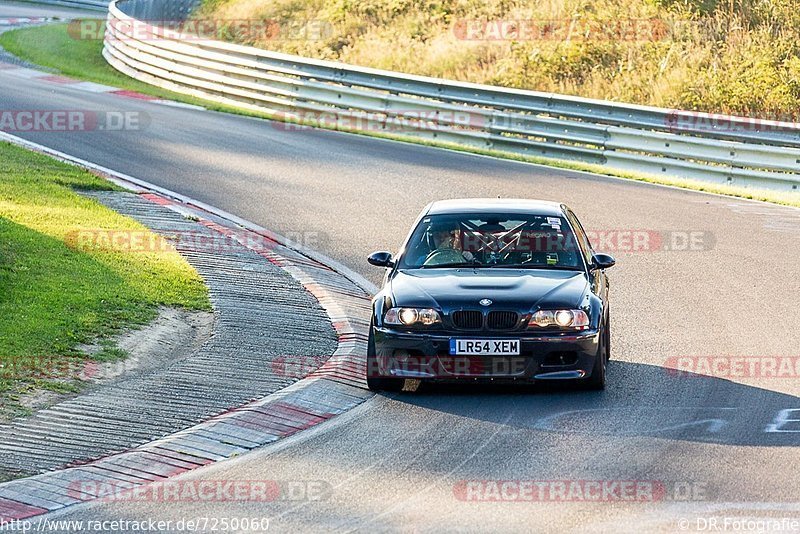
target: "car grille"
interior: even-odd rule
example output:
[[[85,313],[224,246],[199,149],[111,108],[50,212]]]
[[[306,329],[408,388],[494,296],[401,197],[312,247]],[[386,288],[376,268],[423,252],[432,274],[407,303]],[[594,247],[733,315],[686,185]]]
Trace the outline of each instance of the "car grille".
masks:
[[[519,318],[518,314],[516,312],[506,311],[493,311],[488,314],[487,326],[490,330],[507,330],[512,329],[517,325]]]
[[[484,315],[482,311],[466,310],[452,312],[452,322],[456,328],[468,330],[481,330],[484,326]],[[486,324],[487,330],[510,330],[515,328],[519,321],[519,313],[511,311],[493,311],[488,313]]]
[[[462,329],[469,329],[478,330],[482,328],[483,324],[483,314],[479,311],[455,311],[452,315],[452,320],[455,327]]]

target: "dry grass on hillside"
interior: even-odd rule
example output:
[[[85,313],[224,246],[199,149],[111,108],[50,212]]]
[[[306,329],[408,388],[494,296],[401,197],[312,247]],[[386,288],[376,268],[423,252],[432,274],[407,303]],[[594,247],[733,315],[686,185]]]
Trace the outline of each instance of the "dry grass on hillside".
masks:
[[[800,109],[800,14],[796,0],[553,0],[529,1],[499,0],[207,0],[196,18],[269,21],[269,35],[231,26],[222,37],[262,48],[392,70],[477,82],[668,107],[775,117],[794,117]],[[495,38],[500,27],[528,33],[506,39]]]

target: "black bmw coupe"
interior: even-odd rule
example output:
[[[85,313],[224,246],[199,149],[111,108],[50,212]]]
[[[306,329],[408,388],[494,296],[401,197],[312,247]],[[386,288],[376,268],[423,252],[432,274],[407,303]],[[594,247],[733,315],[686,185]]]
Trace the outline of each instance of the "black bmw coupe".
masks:
[[[385,251],[373,253],[368,260],[372,265],[388,268],[383,287],[374,298],[368,349],[367,382],[371,390],[399,391],[407,379],[454,381],[472,380],[501,381],[573,380],[593,389],[605,389],[607,363],[610,357],[609,285],[605,270],[616,263],[610,255],[595,253],[575,214],[564,204],[543,201],[500,199],[467,199],[432,202],[422,211],[397,257]]]

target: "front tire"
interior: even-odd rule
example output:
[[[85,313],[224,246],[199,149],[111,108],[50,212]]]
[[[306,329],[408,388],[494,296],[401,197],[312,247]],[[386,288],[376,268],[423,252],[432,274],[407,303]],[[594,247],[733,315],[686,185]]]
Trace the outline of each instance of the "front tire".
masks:
[[[611,335],[610,314],[609,310],[606,315],[606,330],[605,328],[606,334],[606,361],[610,361],[612,352],[611,347]]]
[[[378,365],[374,340],[373,325],[370,323],[367,352],[367,375],[366,379],[368,389],[375,392],[383,391],[392,392],[398,392],[402,390],[405,384],[405,379],[390,377],[378,376]]]
[[[605,390],[607,382],[606,376],[607,364],[610,358],[610,333],[608,315],[606,319],[602,332],[599,345],[592,372],[589,378],[583,380],[583,384],[586,389],[598,391]]]

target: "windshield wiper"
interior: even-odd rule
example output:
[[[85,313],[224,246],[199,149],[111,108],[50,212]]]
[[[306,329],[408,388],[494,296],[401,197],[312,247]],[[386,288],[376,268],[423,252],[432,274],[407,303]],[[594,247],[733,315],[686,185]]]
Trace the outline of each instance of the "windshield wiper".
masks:
[[[522,264],[495,264],[487,266],[493,268],[522,269],[533,269],[556,270],[583,271],[580,267],[559,265],[553,265],[524,263]]]
[[[466,268],[475,267],[481,267],[482,265],[476,262],[450,262],[452,263],[447,263],[426,265],[422,265],[417,268],[423,269],[444,268],[453,268],[468,267]]]

